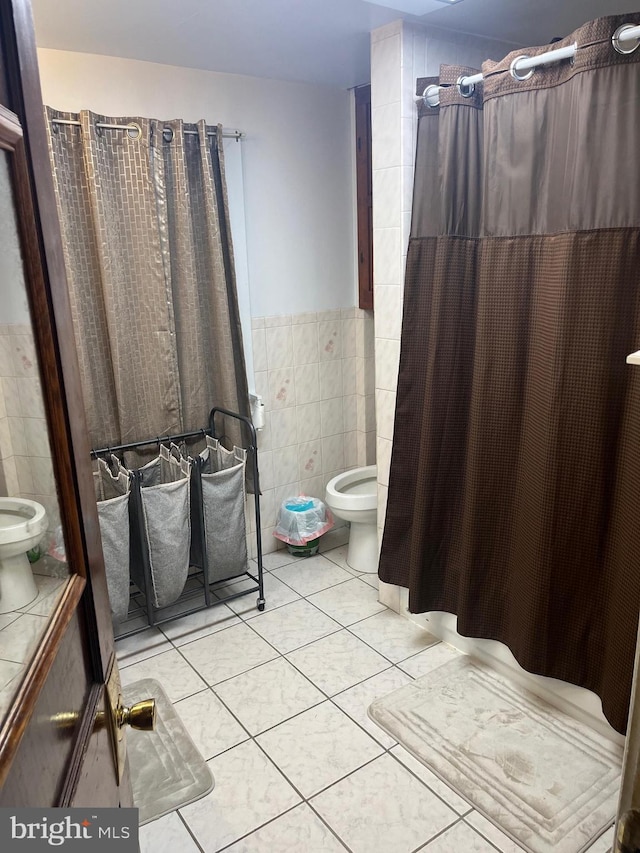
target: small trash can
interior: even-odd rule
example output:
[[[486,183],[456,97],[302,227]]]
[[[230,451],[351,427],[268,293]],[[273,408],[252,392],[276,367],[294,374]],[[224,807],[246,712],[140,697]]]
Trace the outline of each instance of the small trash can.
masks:
[[[282,504],[279,511],[274,536],[287,544],[288,552],[294,555],[304,557],[311,556],[318,553],[320,537],[332,527],[334,522],[331,512],[321,500],[302,495],[295,497],[287,498]]]

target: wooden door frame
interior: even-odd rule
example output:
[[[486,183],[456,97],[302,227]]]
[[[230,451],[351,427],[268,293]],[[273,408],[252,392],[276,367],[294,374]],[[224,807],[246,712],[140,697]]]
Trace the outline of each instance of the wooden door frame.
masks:
[[[15,202],[25,270],[25,280],[41,374],[44,399],[68,563],[72,574],[36,653],[27,670],[7,716],[0,726],[0,786],[6,779],[71,623],[80,623],[79,630],[85,639],[93,683],[74,733],[75,742],[59,806],[71,802],[80,773],[87,737],[91,733],[115,650],[91,469],[90,455],[56,203],[48,151],[34,33],[29,0],[0,0],[0,33],[4,76],[0,84],[0,94],[8,108],[0,116],[3,146],[10,151]]]

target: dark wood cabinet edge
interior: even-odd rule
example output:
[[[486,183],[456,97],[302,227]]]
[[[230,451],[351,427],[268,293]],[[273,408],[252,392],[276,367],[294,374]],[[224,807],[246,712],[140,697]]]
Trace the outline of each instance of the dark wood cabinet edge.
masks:
[[[356,144],[356,198],[357,222],[358,305],[362,309],[372,310],[374,306],[373,275],[372,183],[371,95],[371,85],[357,86],[354,90]]]
[[[57,652],[63,640],[67,628],[76,611],[87,582],[79,575],[72,575],[69,580],[53,613],[46,630],[40,641],[35,655],[28,666],[20,686],[9,711],[0,728],[0,787],[3,785],[11,767],[11,763],[30,720],[38,697],[56,657]]]

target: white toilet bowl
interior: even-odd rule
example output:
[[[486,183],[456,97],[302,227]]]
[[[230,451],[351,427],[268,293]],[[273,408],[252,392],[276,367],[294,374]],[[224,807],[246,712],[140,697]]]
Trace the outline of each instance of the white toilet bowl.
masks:
[[[47,528],[47,515],[44,507],[37,502],[25,499],[0,497],[0,614],[11,612],[23,607],[36,598],[38,592],[27,556],[27,552],[39,543]]]
[[[378,560],[377,531],[377,469],[375,465],[350,470],[333,478],[326,486],[325,502],[336,517],[351,522],[347,559],[348,566],[358,571],[373,573],[377,572]]]

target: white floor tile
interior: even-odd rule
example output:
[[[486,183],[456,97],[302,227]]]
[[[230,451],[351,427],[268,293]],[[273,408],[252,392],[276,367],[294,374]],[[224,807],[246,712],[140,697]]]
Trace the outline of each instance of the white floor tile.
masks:
[[[354,577],[352,580],[310,596],[308,600],[344,626],[348,626],[367,618],[386,609],[384,605],[378,602],[378,591]]]
[[[333,701],[352,718],[362,726],[380,743],[386,748],[391,747],[397,742],[383,731],[367,714],[368,706],[374,701],[411,682],[410,676],[393,667],[333,697]]]
[[[321,555],[317,555],[285,566],[274,570],[272,574],[302,595],[307,596],[351,579],[352,575]]]
[[[300,797],[254,742],[247,741],[208,762],[216,782],[212,792],[205,797],[181,809],[180,812],[205,853],[213,853],[241,838],[289,809],[300,802]]]
[[[161,626],[161,630],[174,645],[178,647],[187,643],[240,623],[240,619],[225,605],[216,605],[204,610],[176,619]]]
[[[408,769],[423,782],[449,806],[461,816],[471,811],[472,806],[452,789],[421,762],[401,746],[397,745],[390,750],[390,754],[394,756]]]
[[[318,687],[330,696],[340,692],[390,667],[390,663],[347,631],[343,630],[338,633],[327,637],[289,654],[287,658]]]
[[[312,805],[349,848],[355,853],[409,853],[457,820],[458,816],[390,756],[383,755],[314,798]]]
[[[324,695],[289,663],[283,658],[279,658],[217,685],[215,691],[249,731],[254,735],[274,726],[324,700]]]
[[[224,853],[344,853],[345,848],[307,805],[303,803],[240,841],[228,848]]]
[[[139,828],[140,853],[198,853],[199,849],[180,818],[177,812],[173,812]]]
[[[480,835],[463,822],[459,822],[420,849],[423,853],[453,853],[458,851],[466,853],[496,853],[496,848]]]
[[[506,835],[482,815],[474,811],[464,817],[466,822],[493,844],[502,853],[521,853],[524,849]]]
[[[379,579],[377,574],[371,573],[362,573],[358,575],[359,579],[366,583],[375,589],[379,591]]]
[[[248,734],[213,692],[209,689],[175,703],[175,708],[201,755],[207,760],[248,739]]]
[[[211,685],[230,678],[277,657],[278,653],[245,624],[241,623],[185,645],[181,647],[181,652],[207,682]]]
[[[291,782],[305,797],[309,797],[346,775],[381,753],[381,747],[355,724],[350,718],[330,702],[325,702],[283,723],[258,737],[257,741]]]
[[[328,559],[347,571],[351,574],[354,572],[348,564],[347,562],[348,544],[344,544],[326,551],[321,548],[321,553]]]
[[[0,659],[20,663],[25,663],[29,661],[48,625],[48,619],[42,616],[27,614],[23,614],[0,631]]]
[[[270,571],[292,562],[298,561],[302,558],[290,554],[285,548],[277,551],[266,554],[263,554],[263,569]]]
[[[145,631],[116,641],[115,648],[117,659],[121,667],[128,666],[155,655],[172,649],[172,645],[158,628],[150,628]]]
[[[259,611],[256,607],[257,593],[230,601],[228,605],[232,610],[244,619],[249,619],[263,615],[268,612],[300,598],[297,593],[278,579],[274,574],[264,573],[263,577],[264,591],[266,605],[264,611]],[[256,585],[253,581],[241,580],[224,586],[219,590],[223,596],[236,592],[251,585]]]
[[[398,663],[398,667],[410,675],[414,678],[418,678],[432,671],[443,664],[455,658],[459,657],[462,653],[443,643],[438,643],[417,654]]]
[[[126,667],[121,668],[121,678],[123,687],[143,678],[153,678],[160,682],[168,697],[173,703],[205,688],[206,684],[177,650],[171,650]]]
[[[284,654],[340,629],[340,625],[305,600],[301,599],[264,615],[260,618],[251,620],[251,626],[280,652]]]
[[[438,639],[408,619],[386,608],[383,612],[378,613],[351,627],[353,633],[393,662],[398,662],[438,643]]]

